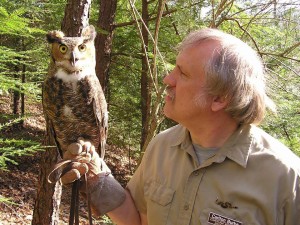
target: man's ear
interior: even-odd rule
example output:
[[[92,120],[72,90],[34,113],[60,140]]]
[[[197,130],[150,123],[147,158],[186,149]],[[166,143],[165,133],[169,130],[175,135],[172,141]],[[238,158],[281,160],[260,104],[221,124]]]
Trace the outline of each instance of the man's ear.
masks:
[[[228,104],[228,98],[225,97],[227,96],[214,96],[213,99],[211,106],[212,111],[215,112],[219,111],[220,110],[225,109]]]

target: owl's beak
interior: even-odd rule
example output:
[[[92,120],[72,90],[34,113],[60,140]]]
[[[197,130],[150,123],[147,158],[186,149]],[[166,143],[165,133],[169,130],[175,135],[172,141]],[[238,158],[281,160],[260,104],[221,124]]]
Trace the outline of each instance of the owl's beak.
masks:
[[[70,62],[72,66],[75,66],[75,64],[77,60],[74,52],[72,52],[71,55]]]

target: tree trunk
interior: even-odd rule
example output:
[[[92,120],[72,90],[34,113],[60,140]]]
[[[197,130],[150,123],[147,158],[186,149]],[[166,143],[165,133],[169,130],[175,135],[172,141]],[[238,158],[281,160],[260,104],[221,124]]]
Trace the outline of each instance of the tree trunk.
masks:
[[[109,0],[111,1],[104,0],[100,0],[99,18],[97,23],[98,31],[97,36],[95,40],[96,54],[96,73],[99,80],[101,84],[103,90],[106,96],[108,96],[109,69],[111,60],[112,43],[113,37],[113,24],[115,16],[117,4],[117,0]]]
[[[154,136],[157,130],[158,125],[162,122],[163,118],[163,116],[161,112],[161,101],[163,94],[164,89],[163,87],[159,90],[157,90],[158,84],[158,77],[156,64],[158,55],[158,48],[157,50],[158,42],[158,37],[161,20],[162,16],[163,18],[164,7],[166,4],[166,0],[158,0],[158,9],[156,19],[154,34],[153,54],[153,58],[151,64],[151,69],[152,77],[153,79],[148,78],[149,83],[148,86],[149,94],[149,98],[152,98],[151,97],[150,92],[153,91],[149,89],[153,87],[152,82],[155,84],[156,94],[156,98],[155,102],[151,105],[151,99],[149,101],[149,105],[147,106],[148,114],[148,118],[146,118],[146,122],[147,130],[144,131],[143,136],[143,141],[141,147],[142,152],[145,152],[147,146],[150,141]]]
[[[62,188],[58,182],[53,184],[48,183],[47,178],[48,175],[51,171],[51,167],[60,159],[60,155],[57,148],[55,147],[55,143],[51,131],[47,125],[47,132],[45,140],[44,145],[49,146],[54,146],[52,147],[47,147],[42,157],[40,164],[39,178],[37,192],[37,196],[34,208],[32,224],[35,225],[48,225],[53,224],[57,225],[59,222],[59,210]],[[54,176],[58,176],[55,173]]]
[[[20,87],[21,89],[20,85],[16,84],[15,87],[15,89],[13,91],[13,114],[16,116],[20,116],[21,100]],[[19,80],[20,79],[19,75],[20,71],[20,66],[19,64],[14,66],[14,78],[15,80]],[[21,40],[20,38],[16,38],[15,42],[17,43],[17,46],[21,46]],[[19,57],[15,58],[19,61],[21,60]],[[19,48],[19,50],[24,50],[20,48]],[[20,124],[14,124],[17,126]]]
[[[150,87],[149,76],[149,66],[147,53],[149,48],[149,35],[147,30],[148,26],[149,15],[148,10],[148,1],[146,0],[142,0],[142,18],[144,22],[142,26],[142,38],[143,36],[142,50],[143,54],[142,55],[142,62],[141,83],[141,103],[142,121],[141,142],[140,149],[142,149],[144,145],[146,138],[148,130],[149,124],[149,119],[151,103]]]
[[[55,147],[47,147],[45,152],[42,157],[40,168],[37,196],[34,209],[33,216],[32,225],[42,225],[59,224],[59,210],[62,188],[59,183],[53,184],[48,183],[47,177],[50,172],[53,165],[61,158],[61,154],[55,146],[55,143],[52,131],[49,128],[48,120],[46,123],[47,131],[44,145],[49,146],[53,146]],[[91,0],[68,0],[65,11],[65,16],[63,20],[61,30],[68,36],[72,36],[76,37],[81,35],[82,29],[88,25],[89,19],[89,12],[91,4]]]
[[[65,14],[64,18],[62,22],[61,29],[65,34],[67,36],[73,37],[77,37],[80,36],[83,28],[89,25],[89,15],[91,4],[91,0],[68,0],[65,10]]]
[[[25,96],[24,92],[22,93],[21,94],[21,116],[24,117],[25,113]],[[26,81],[26,67],[25,62],[22,66],[22,76],[21,81],[23,85]],[[22,49],[25,53],[26,49],[26,47],[24,41],[25,41],[23,37],[22,39]],[[22,128],[24,124],[24,122],[23,118],[21,122]]]
[[[21,116],[24,116],[25,114],[25,94],[23,93],[21,93]],[[23,85],[26,81],[26,67],[24,63],[22,66],[22,76],[21,81]],[[22,127],[24,122],[22,119]]]
[[[20,115],[20,94],[19,90],[14,90],[13,93],[13,114],[16,115]],[[19,78],[18,75],[13,75],[15,76],[13,77],[17,80]],[[17,65],[15,69],[16,74],[18,73],[18,70]],[[18,89],[21,87],[19,85],[15,87]]]
[[[13,113],[14,115],[19,117],[23,117],[25,113],[25,96],[23,92],[22,91],[22,85],[16,85],[16,90],[13,91]],[[25,78],[26,68],[25,63],[22,63],[22,64],[14,66],[15,70],[14,78],[17,80],[21,79],[21,84],[25,83]],[[21,46],[20,51],[26,52],[26,48],[24,44],[24,40],[23,38],[21,39],[17,39],[16,41],[18,44],[18,46]],[[19,123],[14,124],[15,127],[23,127],[24,121],[23,119],[18,122]],[[21,59],[17,57],[18,61],[21,61]],[[19,75],[21,71],[21,77],[20,79]]]

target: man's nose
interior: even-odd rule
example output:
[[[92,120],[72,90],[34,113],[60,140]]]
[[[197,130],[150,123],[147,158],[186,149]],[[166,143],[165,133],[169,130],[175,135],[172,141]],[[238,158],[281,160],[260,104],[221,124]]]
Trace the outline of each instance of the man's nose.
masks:
[[[175,81],[176,83],[174,76],[174,70],[171,71],[171,72],[164,77],[163,82],[165,84],[171,86],[175,85]]]

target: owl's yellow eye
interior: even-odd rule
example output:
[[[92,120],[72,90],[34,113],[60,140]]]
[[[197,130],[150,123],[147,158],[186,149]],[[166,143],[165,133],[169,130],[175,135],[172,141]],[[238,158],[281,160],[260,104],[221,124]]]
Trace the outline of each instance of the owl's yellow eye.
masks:
[[[59,47],[60,52],[64,54],[67,52],[68,48],[66,45],[61,44]]]
[[[86,45],[84,44],[78,46],[79,51],[83,52],[84,51],[86,50]]]

